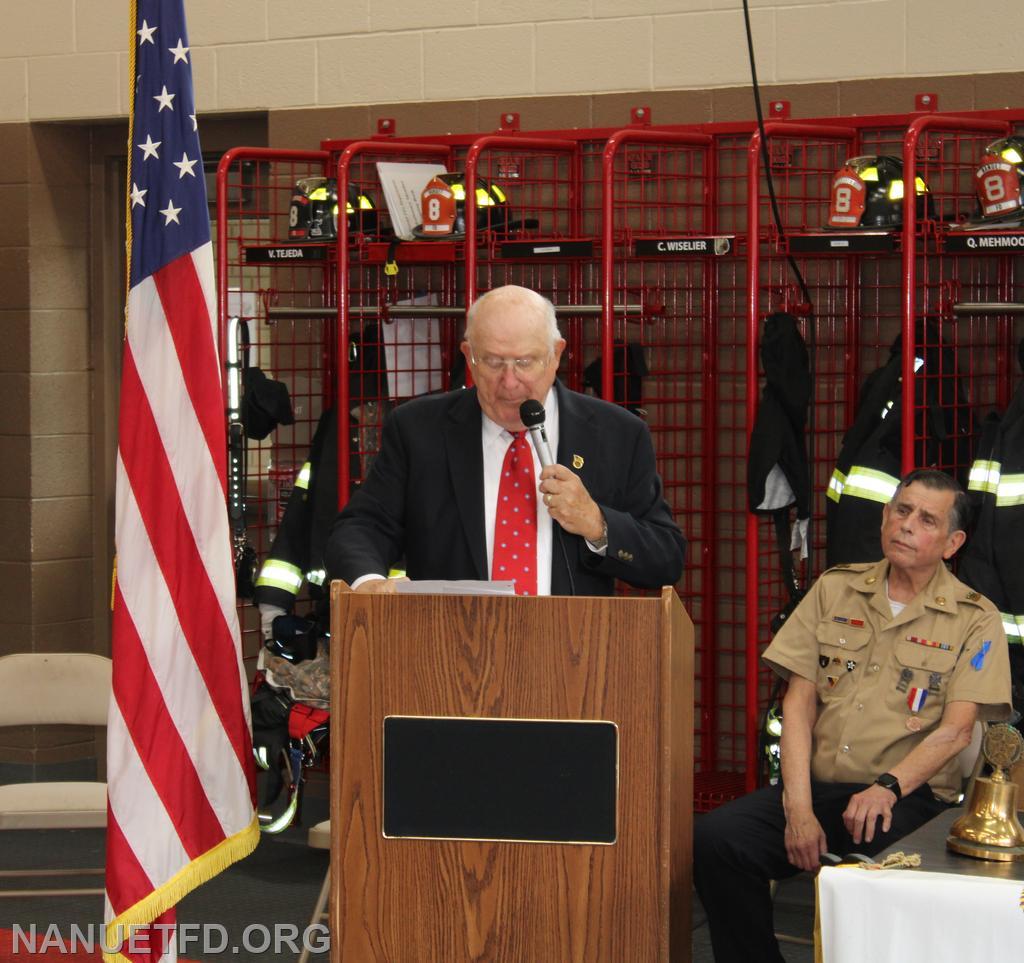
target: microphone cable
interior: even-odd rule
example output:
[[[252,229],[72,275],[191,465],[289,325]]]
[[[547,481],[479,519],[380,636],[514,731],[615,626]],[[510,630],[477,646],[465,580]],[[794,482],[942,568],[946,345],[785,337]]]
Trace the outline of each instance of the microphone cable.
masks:
[[[566,548],[564,543],[563,536],[564,532],[560,525],[552,518],[552,525],[556,540],[558,543],[566,570],[569,582],[569,596],[577,596],[572,569],[570,565]]]

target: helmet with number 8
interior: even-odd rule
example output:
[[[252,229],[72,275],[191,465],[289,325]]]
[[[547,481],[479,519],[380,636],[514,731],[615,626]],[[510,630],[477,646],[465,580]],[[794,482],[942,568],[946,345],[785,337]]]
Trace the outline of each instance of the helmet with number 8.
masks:
[[[413,234],[420,239],[457,240],[464,239],[466,231],[465,210],[466,206],[465,177],[462,172],[437,174],[424,189],[423,204],[424,221],[413,229]],[[476,224],[478,230],[497,229],[508,226],[509,207],[506,195],[498,186],[478,177],[475,190]]]
[[[902,208],[904,193],[903,166],[899,158],[886,155],[865,155],[848,159],[833,178],[829,211],[826,227],[838,230],[867,229],[897,229],[903,225]],[[919,175],[915,180],[918,216],[934,216],[928,186]]]
[[[338,208],[337,180],[323,177],[308,177],[299,180],[294,188],[289,211],[289,224],[288,235],[290,240],[334,240],[337,236]],[[373,235],[377,233],[377,216],[372,196],[350,182],[347,194],[346,214],[350,233]]]
[[[1024,180],[1024,136],[1011,136],[994,141],[987,145],[979,167],[975,173],[975,185],[978,202],[978,213],[970,222],[975,225],[1016,226],[1024,222],[1024,201],[1022,197],[1022,184]]]

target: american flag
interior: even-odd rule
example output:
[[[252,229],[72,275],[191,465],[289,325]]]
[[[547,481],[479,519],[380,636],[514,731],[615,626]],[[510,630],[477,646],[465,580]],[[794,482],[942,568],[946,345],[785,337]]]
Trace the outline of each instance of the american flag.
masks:
[[[107,958],[175,959],[174,906],[187,892],[250,852],[258,841],[247,690],[241,662],[226,497],[226,444],[220,362],[218,358],[211,237],[182,0],[136,0],[132,8],[134,101],[130,122],[128,194],[129,278],[121,391],[116,490],[117,575],[114,596],[112,645],[114,684],[108,731],[108,807],[106,889],[107,949],[119,946],[140,923],[150,926]]]

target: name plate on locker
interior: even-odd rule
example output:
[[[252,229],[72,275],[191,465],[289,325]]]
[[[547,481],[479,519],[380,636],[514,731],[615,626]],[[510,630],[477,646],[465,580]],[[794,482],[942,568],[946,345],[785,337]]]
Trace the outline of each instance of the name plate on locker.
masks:
[[[245,264],[268,263],[293,263],[297,261],[325,261],[327,256],[327,248],[323,245],[295,245],[289,246],[245,247]]]
[[[945,236],[944,245],[946,251],[960,253],[1024,251],[1024,232],[983,234],[964,232],[954,233],[950,232]]]
[[[503,241],[499,247],[499,256],[504,259],[531,258],[591,258],[593,254],[593,242],[588,240],[537,240],[533,241]]]
[[[690,236],[636,239],[633,244],[633,256],[638,257],[660,257],[723,256],[732,252],[734,237],[730,235],[717,235],[715,236]]]
[[[534,842],[614,844],[617,824],[618,732],[614,722],[601,721],[534,720],[446,717],[388,716],[383,722],[383,833],[385,837]]]
[[[787,239],[791,253],[857,253],[890,252],[895,250],[895,237],[891,233],[882,231],[865,231],[844,233],[830,232],[791,234]]]

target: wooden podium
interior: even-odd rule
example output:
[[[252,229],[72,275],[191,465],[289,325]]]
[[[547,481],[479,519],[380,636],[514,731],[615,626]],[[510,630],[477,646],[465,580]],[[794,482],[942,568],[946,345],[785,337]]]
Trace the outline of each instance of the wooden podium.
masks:
[[[332,961],[398,963],[623,961],[690,960],[691,847],[692,843],[693,626],[673,589],[653,598],[358,595],[338,581],[332,585],[331,898]],[[457,815],[453,832],[444,814],[416,812],[420,794],[405,775],[425,759],[420,747],[446,752],[444,732],[462,733],[466,724],[507,737],[520,732],[615,733],[611,766],[612,836],[599,842],[508,841],[501,831],[486,838],[436,838],[459,836],[459,819],[492,818],[474,808],[494,784],[493,766],[513,765],[518,751],[484,751],[481,784],[473,777],[441,787]],[[608,798],[606,749],[595,755],[596,789],[558,796],[561,768],[549,759],[562,743],[542,736],[525,757],[539,746],[546,762],[523,766],[494,798],[499,820],[511,786],[516,799],[521,780],[551,779],[552,798],[571,801],[556,812],[545,806],[546,788],[534,813],[528,801],[511,807],[515,825],[524,808],[544,825],[550,816],[590,822],[590,799]],[[589,780],[585,753],[572,749],[565,763],[575,787],[578,764]],[[395,836],[385,825],[385,806],[392,825],[445,825]],[[430,762],[421,791],[426,810],[435,791]],[[551,730],[508,725],[513,720],[554,720]],[[414,734],[412,744],[395,736],[395,719]],[[454,767],[469,757],[460,744],[451,755]],[[615,725],[557,727],[581,719]],[[438,763],[442,784],[448,763]]]

